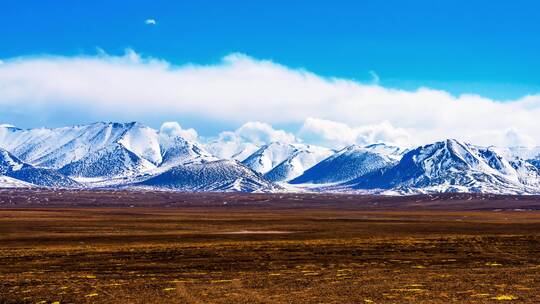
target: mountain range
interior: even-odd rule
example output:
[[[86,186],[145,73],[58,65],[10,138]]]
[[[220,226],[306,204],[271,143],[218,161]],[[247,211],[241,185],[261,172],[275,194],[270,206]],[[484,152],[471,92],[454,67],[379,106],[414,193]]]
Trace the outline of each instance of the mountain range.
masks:
[[[44,187],[85,189],[100,188],[187,191],[279,192],[290,191],[321,191],[396,194],[453,192],[469,192],[519,194],[540,194],[540,147],[482,147],[450,139],[410,149],[379,143],[364,146],[351,145],[338,150],[300,143],[271,142],[263,145],[246,142],[232,146],[228,142],[213,141],[203,144],[191,141],[179,135],[159,132],[140,123],[100,123],[58,128],[21,129],[11,126],[0,125],[0,187]]]

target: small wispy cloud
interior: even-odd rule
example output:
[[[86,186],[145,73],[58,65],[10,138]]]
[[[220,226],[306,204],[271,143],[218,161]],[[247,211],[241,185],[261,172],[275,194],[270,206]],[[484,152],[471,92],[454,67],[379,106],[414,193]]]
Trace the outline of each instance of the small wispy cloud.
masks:
[[[157,23],[155,19],[146,19],[145,22],[145,24],[150,25],[156,25]]]
[[[375,71],[371,70],[369,72],[370,76],[371,74],[373,84],[378,85],[380,82],[380,78],[379,76]]]

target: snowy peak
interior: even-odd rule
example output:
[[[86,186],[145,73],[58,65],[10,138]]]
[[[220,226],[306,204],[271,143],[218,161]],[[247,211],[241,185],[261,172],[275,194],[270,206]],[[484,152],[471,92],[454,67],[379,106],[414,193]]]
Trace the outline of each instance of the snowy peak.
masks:
[[[59,172],[72,177],[79,178],[95,178],[104,179],[131,176],[154,169],[155,165],[135,154],[120,144],[114,144],[99,150],[91,153],[79,160],[71,163],[61,168]]]
[[[275,142],[271,143],[263,146],[242,162],[245,165],[257,172],[263,174],[267,173],[279,164],[295,153],[298,149],[294,145],[285,143]]]
[[[267,173],[265,175],[266,178],[275,182],[284,182],[289,181],[303,174],[304,172],[332,154],[332,150],[325,148],[307,145],[303,146],[297,146],[297,149],[287,158]]]
[[[520,163],[511,163],[492,149],[479,147],[454,140],[447,140],[417,148],[406,153],[396,166],[387,169],[374,172],[364,178],[355,180],[351,182],[358,189],[395,189],[399,192],[446,192],[450,191],[471,192],[520,193],[534,192],[530,185],[536,185],[539,180],[538,172],[524,162]]]
[[[181,137],[167,137],[161,136],[160,140],[160,144],[162,155],[162,162],[159,167],[165,168],[169,168],[173,166],[191,163],[203,163],[218,160],[218,159],[202,148],[195,144]]]
[[[292,180],[291,183],[296,184],[318,184],[339,183],[349,181],[377,170],[391,166],[395,163],[394,159],[387,156],[386,153],[380,153],[372,149],[362,147],[358,145],[350,145],[323,160],[304,172],[302,175]]]
[[[157,133],[153,130],[138,123],[108,123],[100,122],[92,124],[52,129],[44,128],[26,130],[14,128],[0,128],[0,148],[4,148],[25,162],[35,166],[51,168],[60,168],[68,164],[79,160],[92,153],[112,145],[120,144],[129,150],[153,163],[161,162]]]
[[[423,169],[427,175],[445,170],[453,170],[455,171],[464,170],[475,167],[481,163],[478,155],[473,151],[471,146],[449,139],[449,140],[438,142],[422,147],[416,149],[412,155],[413,159],[412,161]]]
[[[124,134],[116,141],[116,142],[124,146],[128,150],[152,163],[156,165],[162,162],[162,154],[160,150],[159,134],[155,130],[136,122],[127,124]]]
[[[461,171],[475,170],[490,173],[496,173],[504,175],[513,174],[514,170],[509,162],[495,151],[489,148],[485,148],[472,145],[454,140],[447,140],[422,147],[415,150],[417,153],[413,154],[414,160],[424,170],[427,175],[436,175],[446,171],[456,172]]]

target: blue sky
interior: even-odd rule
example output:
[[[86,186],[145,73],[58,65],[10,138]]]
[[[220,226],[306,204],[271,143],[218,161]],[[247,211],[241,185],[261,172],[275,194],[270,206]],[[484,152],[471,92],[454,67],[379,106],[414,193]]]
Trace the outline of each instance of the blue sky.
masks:
[[[164,59],[177,64],[189,62],[212,63],[232,52],[241,52],[257,58],[270,59],[290,67],[301,67],[321,75],[349,78],[365,81],[371,81],[370,71],[374,71],[380,78],[381,84],[396,88],[412,89],[422,86],[444,89],[456,94],[470,92],[497,99],[515,98],[540,91],[540,3],[533,1],[270,1],[21,1],[3,1],[0,13],[0,36],[2,40],[0,58],[40,54],[73,55],[95,53],[96,47],[118,54],[128,47],[146,55]],[[157,26],[146,26],[143,21],[151,17],[157,20]]]
[[[480,143],[487,138],[500,144],[540,144],[538,121],[540,109],[540,4],[536,1],[222,1],[8,1],[0,5],[0,123],[11,123],[23,127],[58,126],[104,120],[141,121],[158,129],[162,121],[180,121],[183,127],[195,127],[201,136],[214,136],[224,130],[234,130],[249,121],[266,123],[295,135],[332,141],[346,136],[346,142],[382,140],[420,143],[452,136]],[[156,24],[146,24],[146,19],[154,19]]]

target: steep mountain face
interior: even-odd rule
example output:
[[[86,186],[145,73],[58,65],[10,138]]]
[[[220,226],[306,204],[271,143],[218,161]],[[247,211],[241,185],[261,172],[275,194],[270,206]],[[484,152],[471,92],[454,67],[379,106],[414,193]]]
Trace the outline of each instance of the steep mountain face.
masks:
[[[32,184],[36,186],[49,187],[57,187],[68,188],[81,186],[80,184],[52,169],[36,168],[23,162],[13,155],[5,150],[0,149],[0,174],[8,178],[3,178],[11,184],[17,183],[23,185]]]
[[[59,172],[68,176],[78,178],[99,178],[103,179],[121,177],[131,176],[146,172],[156,168],[156,166],[145,159],[140,157],[123,146],[119,144],[112,144],[112,145],[88,154],[81,159],[68,164],[60,169]]]
[[[233,160],[219,160],[205,163],[195,163],[185,164],[173,167],[166,171],[137,184],[134,186],[181,191],[222,191],[245,192],[253,192],[258,191],[265,192],[277,190],[280,188],[266,180],[259,174],[255,172],[238,162]]]
[[[330,156],[333,152],[332,150],[320,147],[305,145],[302,146],[296,145],[297,150],[295,151],[288,157],[263,176],[269,180],[275,182],[287,182],[303,174],[308,169],[312,167],[324,159]]]
[[[159,141],[157,132],[145,126],[135,122],[131,123],[101,123],[52,129],[45,128],[24,130],[12,127],[0,127],[0,148],[4,148],[26,163],[36,166],[57,169],[61,168],[68,164],[78,161],[90,154],[119,143],[127,149],[152,163],[157,164],[161,163],[161,154],[159,148]]]
[[[347,183],[357,189],[392,189],[399,193],[426,192],[482,192],[505,193],[526,193],[538,191],[534,189],[539,181],[538,171],[524,162],[517,162],[511,163],[495,151],[488,148],[482,148],[452,140],[446,140],[414,149],[404,155],[397,165],[376,171]]]
[[[340,183],[346,182],[378,170],[392,166],[396,162],[394,157],[389,157],[387,152],[381,154],[382,147],[363,147],[356,145],[351,145],[341,150],[313,166],[298,177],[290,181],[293,184],[317,184]]]
[[[509,161],[509,163],[515,171],[518,182],[526,186],[540,189],[540,169],[530,162],[520,159],[514,159],[516,160]]]
[[[162,163],[160,164],[160,168],[165,169],[179,165],[191,163],[204,163],[219,160],[217,158],[199,146],[191,142],[180,137],[175,137],[171,138],[161,138],[160,145],[162,153]]]
[[[160,148],[160,139],[158,133],[153,129],[136,122],[128,124],[126,131],[123,134],[116,142],[140,157],[156,165],[160,164],[162,161],[162,154]]]
[[[526,175],[530,176],[530,172],[535,169],[529,166],[533,165],[536,169],[540,169],[540,147],[536,147],[490,147],[489,149],[494,151],[505,158],[509,160],[513,167],[520,172],[525,172]],[[524,168],[518,169],[521,167],[526,167]]]
[[[279,164],[294,154],[298,149],[294,145],[277,142],[273,142],[263,146],[243,161],[242,163],[253,170],[262,174],[267,173]]]

